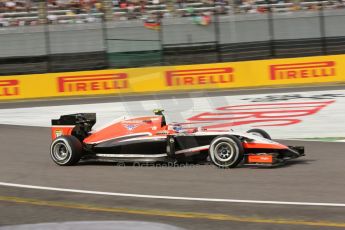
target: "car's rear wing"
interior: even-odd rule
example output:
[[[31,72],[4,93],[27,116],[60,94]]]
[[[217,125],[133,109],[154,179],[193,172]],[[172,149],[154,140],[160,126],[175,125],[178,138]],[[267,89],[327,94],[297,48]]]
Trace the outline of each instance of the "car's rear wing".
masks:
[[[51,129],[52,131],[52,138],[53,140],[58,137],[64,135],[71,135],[75,136],[80,140],[84,139],[86,135],[90,132],[92,127],[96,122],[96,113],[80,113],[76,114],[61,115],[59,119],[52,119],[51,123],[52,125]]]

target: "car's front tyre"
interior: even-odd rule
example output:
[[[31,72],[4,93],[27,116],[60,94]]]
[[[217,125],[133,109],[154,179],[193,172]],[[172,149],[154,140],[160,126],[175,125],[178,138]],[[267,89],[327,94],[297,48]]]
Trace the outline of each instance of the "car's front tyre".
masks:
[[[235,167],[243,160],[244,156],[244,149],[241,142],[237,137],[230,135],[221,135],[223,136],[218,136],[213,139],[210,145],[209,152],[210,158],[212,162],[212,163],[221,168],[233,168]]]
[[[50,152],[51,157],[53,161],[57,164],[61,166],[67,166],[74,165],[80,160],[82,153],[82,145],[81,143],[76,137],[72,136],[60,136],[53,141],[51,145]]]

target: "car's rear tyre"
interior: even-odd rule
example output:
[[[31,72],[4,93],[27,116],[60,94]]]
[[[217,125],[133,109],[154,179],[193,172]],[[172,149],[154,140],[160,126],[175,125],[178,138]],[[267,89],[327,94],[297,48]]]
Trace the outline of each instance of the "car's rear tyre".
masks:
[[[76,137],[72,136],[60,136],[53,141],[51,145],[51,149],[50,152],[52,160],[57,164],[61,166],[66,166],[75,165],[80,159],[82,155],[82,145],[81,143]]]
[[[251,129],[247,131],[247,133],[251,133],[251,134],[265,138],[270,140],[272,139],[270,135],[265,131],[261,129]]]
[[[221,135],[223,136],[218,136],[214,138],[211,142],[209,150],[210,160],[211,158],[212,163],[221,168],[233,168],[235,167],[243,160],[244,156],[244,149],[241,142],[237,137],[229,135]]]

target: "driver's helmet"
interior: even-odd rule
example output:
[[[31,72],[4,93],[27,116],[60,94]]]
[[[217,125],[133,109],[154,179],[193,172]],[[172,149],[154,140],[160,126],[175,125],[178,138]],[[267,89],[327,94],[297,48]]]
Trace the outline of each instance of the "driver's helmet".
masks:
[[[162,109],[154,109],[153,112],[155,115],[163,115],[164,116],[163,112],[165,111]]]

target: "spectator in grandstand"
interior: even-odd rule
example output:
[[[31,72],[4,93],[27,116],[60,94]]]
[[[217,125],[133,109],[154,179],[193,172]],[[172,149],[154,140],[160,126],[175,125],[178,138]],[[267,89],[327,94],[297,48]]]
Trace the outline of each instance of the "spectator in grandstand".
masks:
[[[1,14],[0,15],[0,27],[5,27],[9,26],[9,22],[5,19],[3,18]]]
[[[10,12],[13,11],[17,10],[16,9],[16,7],[17,3],[13,0],[8,0],[10,1],[6,1],[5,4],[6,10]]]
[[[6,9],[5,2],[0,0],[0,13],[5,12]]]
[[[228,12],[228,5],[230,1],[234,13],[267,13],[269,8],[266,4],[279,3],[279,6],[274,6],[275,12],[282,12],[304,10],[316,11],[320,9],[319,0],[315,0],[316,4],[306,0],[300,1],[302,0],[195,0],[173,0],[171,3],[170,0],[112,0],[112,6],[116,9],[114,15],[122,20],[143,18],[147,16],[153,20],[152,12],[160,12],[161,17],[169,17],[173,15],[180,16],[198,16],[198,18],[206,12],[221,14]],[[70,23],[77,22],[81,23],[98,21],[102,17],[100,13],[105,12],[101,0],[47,0],[47,4],[49,11],[55,11],[52,13],[48,13],[48,19],[49,23]],[[37,23],[38,17],[38,7],[37,2],[30,0],[0,0],[0,13],[12,13],[6,16],[0,14],[0,27],[11,26],[31,25]],[[331,9],[336,8],[344,8],[344,0],[329,0],[327,4],[324,3],[324,7]],[[27,15],[21,13],[15,14],[15,12],[26,12],[31,12]]]
[[[181,9],[184,8],[184,2],[186,1],[182,0],[176,0],[176,4],[175,8],[177,9]]]
[[[120,0],[119,8],[120,7],[122,9],[126,9],[127,7],[127,1],[121,0],[123,1]]]
[[[140,6],[140,12],[143,14],[145,11],[145,7],[147,4],[147,0],[140,0],[139,4]]]
[[[49,14],[47,17],[49,25],[50,24],[57,24],[58,20],[57,22],[58,17],[57,16],[53,14]]]

